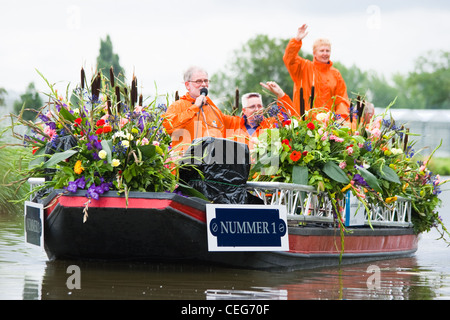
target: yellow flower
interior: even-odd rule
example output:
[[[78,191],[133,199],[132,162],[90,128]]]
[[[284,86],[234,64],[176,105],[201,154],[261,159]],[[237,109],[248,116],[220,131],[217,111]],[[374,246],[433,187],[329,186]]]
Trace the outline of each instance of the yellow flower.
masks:
[[[76,174],[80,174],[84,171],[84,167],[82,167],[82,163],[81,160],[78,160],[75,165],[74,167],[74,171]]]
[[[99,151],[98,155],[100,159],[105,159],[107,156],[107,152],[104,150],[100,150],[102,151]]]
[[[397,196],[392,197],[386,198],[386,200],[385,200],[387,204],[393,203],[393,202],[397,201]]]
[[[341,192],[345,193],[344,192],[346,191],[352,186],[350,182],[348,185],[343,188],[342,188]]]
[[[405,183],[402,188],[402,190],[404,193],[407,187],[408,189],[409,183]]]
[[[118,159],[113,159],[111,163],[112,166],[114,167],[118,167],[120,164],[120,160]]]

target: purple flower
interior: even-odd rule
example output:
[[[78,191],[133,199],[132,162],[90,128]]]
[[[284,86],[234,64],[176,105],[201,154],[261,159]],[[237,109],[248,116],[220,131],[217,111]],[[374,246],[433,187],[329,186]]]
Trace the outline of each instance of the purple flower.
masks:
[[[66,188],[68,191],[73,193],[77,192],[77,185],[76,181],[70,181],[68,186]]]
[[[92,185],[88,188],[86,196],[89,198],[93,198],[93,199],[97,200],[99,199],[99,195],[97,191],[97,188],[94,184]]]
[[[86,184],[85,178],[84,176],[80,178],[75,181],[78,188],[83,189],[84,189]]]

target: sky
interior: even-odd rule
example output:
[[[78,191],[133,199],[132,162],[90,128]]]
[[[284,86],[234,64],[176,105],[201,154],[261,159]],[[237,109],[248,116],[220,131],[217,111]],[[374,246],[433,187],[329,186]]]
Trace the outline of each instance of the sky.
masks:
[[[143,94],[184,92],[183,73],[189,66],[196,65],[204,67],[211,75],[224,69],[236,50],[256,34],[266,34],[274,38],[292,38],[302,24],[307,23],[309,34],[304,40],[303,50],[311,54],[313,41],[320,37],[330,38],[332,45],[331,60],[340,62],[347,66],[355,65],[364,70],[373,70],[390,78],[393,73],[407,74],[413,70],[416,59],[431,50],[450,50],[450,0],[371,0],[323,1],[301,0],[166,0],[162,1],[130,0],[125,1],[107,0],[21,0],[9,1],[1,0],[0,11],[0,87],[12,92],[23,93],[30,82],[34,82],[39,91],[49,92],[45,82],[38,74],[36,69],[61,90],[65,90],[68,84],[72,87],[79,83],[80,68],[85,67],[87,75],[92,75],[95,69],[101,40],[110,34],[114,52],[119,55],[121,64],[130,80],[134,71]]]

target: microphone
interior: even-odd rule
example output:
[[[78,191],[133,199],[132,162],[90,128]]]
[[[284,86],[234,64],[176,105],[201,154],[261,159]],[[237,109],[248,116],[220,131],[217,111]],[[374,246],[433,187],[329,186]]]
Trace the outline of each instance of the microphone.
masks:
[[[205,88],[201,88],[200,90],[200,94],[206,97],[208,94],[208,89],[204,87]],[[204,104],[204,102],[202,102],[202,104],[200,108],[202,108]]]

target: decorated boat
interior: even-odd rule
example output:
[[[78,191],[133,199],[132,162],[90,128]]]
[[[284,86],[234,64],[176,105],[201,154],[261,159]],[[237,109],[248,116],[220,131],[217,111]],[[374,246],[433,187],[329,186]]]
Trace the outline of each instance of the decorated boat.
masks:
[[[11,114],[12,122],[29,126],[29,132],[15,135],[25,147],[30,147],[29,166],[20,182],[32,184],[31,199],[25,203],[25,225],[27,242],[43,247],[51,259],[176,261],[218,264],[243,268],[308,268],[360,262],[412,255],[417,250],[420,233],[437,226],[444,235],[449,233],[438,216],[440,186],[446,182],[430,172],[425,161],[415,160],[408,130],[385,118],[386,114],[368,121],[363,120],[359,99],[355,113],[350,108],[350,119],[340,119],[331,111],[313,109],[297,118],[288,115],[282,105],[271,105],[264,112],[276,115],[273,127],[262,132],[258,138],[251,141],[252,151],[243,143],[231,139],[203,138],[193,143],[181,157],[171,150],[171,138],[161,126],[165,107],[155,99],[146,106],[138,96],[135,76],[130,89],[114,84],[113,72],[108,87],[101,73],[94,76],[90,88],[84,88],[85,76],[82,70],[82,85],[74,90],[71,97],[61,98],[51,85],[50,102],[39,111],[35,123]]]
[[[214,264],[242,268],[269,269],[287,269],[312,268],[408,256],[417,250],[419,236],[414,232],[411,222],[411,207],[409,201],[400,200],[388,210],[375,207],[369,222],[367,214],[358,222],[350,222],[353,218],[349,211],[346,217],[347,233],[343,242],[332,211],[331,204],[317,194],[312,187],[293,184],[248,182],[247,189],[263,199],[265,205],[223,205],[219,207],[231,209],[231,213],[239,212],[238,216],[232,214],[222,219],[222,230],[213,235],[211,218],[208,225],[208,206],[218,207],[204,200],[193,197],[186,197],[173,193],[130,192],[127,199],[112,192],[105,193],[99,200],[90,201],[87,221],[83,222],[86,198],[83,192],[64,194],[63,190],[55,191],[37,204],[27,203],[31,208],[38,207],[42,210],[42,231],[30,228],[39,215],[25,214],[27,233],[33,239],[31,233],[36,232],[34,239],[38,239],[43,232],[42,242],[34,242],[44,247],[49,259],[104,260],[135,260],[155,262],[175,262]],[[232,230],[223,228],[226,223],[254,226],[234,230],[232,236],[245,237],[211,250],[211,238],[221,238],[220,232],[229,237]],[[273,214],[280,222],[275,233],[272,228]],[[249,219],[241,211],[256,210]],[[278,232],[279,225],[287,227],[285,233]],[[256,227],[265,223],[269,226],[265,229]],[[277,195],[267,199],[268,194]],[[299,208],[295,203],[304,203]]]

